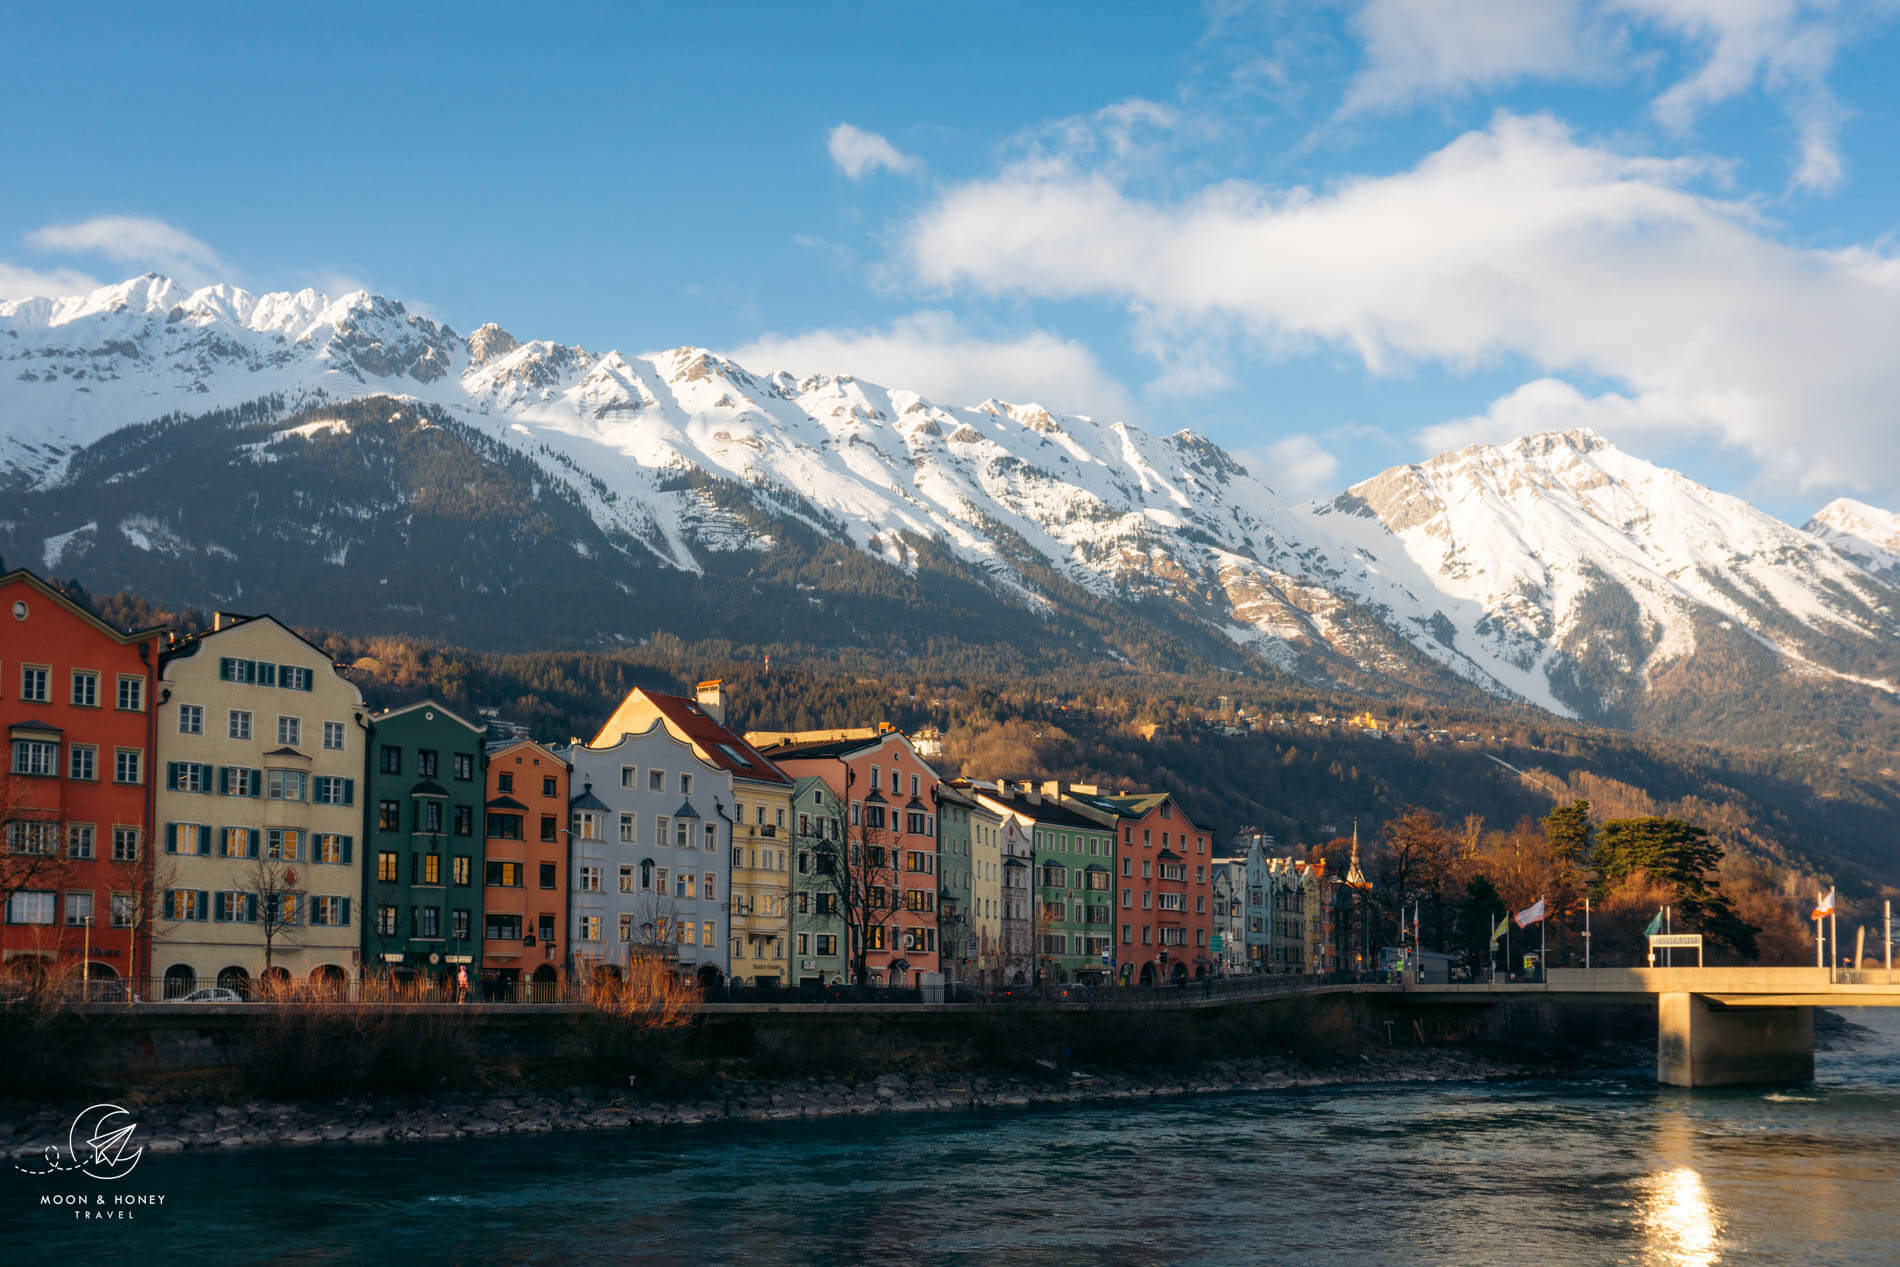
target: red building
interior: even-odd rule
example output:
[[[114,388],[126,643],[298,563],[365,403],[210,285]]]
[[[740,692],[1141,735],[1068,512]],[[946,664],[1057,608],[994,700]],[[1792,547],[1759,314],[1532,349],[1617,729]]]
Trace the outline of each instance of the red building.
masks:
[[[804,740],[794,733],[761,750],[791,777],[819,776],[846,812],[845,876],[832,886],[840,889],[848,939],[861,940],[867,984],[902,986],[918,984],[922,974],[939,972],[937,843],[937,776],[902,734],[890,729],[870,736]],[[846,946],[848,970],[855,972],[859,945]]]
[[[489,753],[484,821],[482,996],[491,1001],[553,1000],[559,989],[567,929],[569,766],[564,759],[536,742],[524,739]]]
[[[1060,787],[1062,803],[1116,829],[1117,955],[1126,985],[1214,974],[1214,957],[1211,950],[1213,857],[1211,833],[1195,824],[1171,794],[1163,792],[1107,795],[1090,786]],[[1053,794],[1057,785],[1047,785],[1045,795]]]
[[[147,977],[156,910],[151,839],[156,664],[164,635],[159,629],[124,632],[97,618],[39,577],[17,570],[0,578],[0,721],[6,727],[10,750],[0,804],[5,831],[0,854],[0,887],[5,893],[4,923],[0,923],[0,957],[11,974],[46,974],[79,980],[83,961],[90,991],[117,998],[123,983]]]

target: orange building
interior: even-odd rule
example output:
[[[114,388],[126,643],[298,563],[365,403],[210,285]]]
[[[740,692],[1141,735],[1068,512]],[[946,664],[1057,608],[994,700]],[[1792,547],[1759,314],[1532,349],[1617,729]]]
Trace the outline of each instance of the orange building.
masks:
[[[483,997],[491,1001],[549,1000],[559,989],[567,923],[569,763],[538,743],[522,740],[488,754],[485,818],[482,974]]]
[[[6,726],[10,752],[0,799],[5,835],[0,845],[0,886],[5,898],[4,923],[0,923],[0,958],[15,973],[56,973],[78,980],[82,961],[90,990],[111,998],[147,977],[156,915],[150,846],[155,669],[164,637],[160,629],[124,632],[101,620],[32,573],[16,571],[0,577],[0,722]]]

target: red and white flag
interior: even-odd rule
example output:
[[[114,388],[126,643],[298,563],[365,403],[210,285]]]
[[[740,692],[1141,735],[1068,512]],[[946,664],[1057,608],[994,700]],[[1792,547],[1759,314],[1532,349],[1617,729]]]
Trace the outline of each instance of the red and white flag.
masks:
[[[1541,921],[1546,917],[1545,900],[1541,897],[1537,903],[1526,909],[1517,913],[1514,918],[1519,928],[1524,928]]]
[[[1835,890],[1832,886],[1826,894],[1817,897],[1817,903],[1812,915],[1813,919],[1820,920],[1835,913]]]

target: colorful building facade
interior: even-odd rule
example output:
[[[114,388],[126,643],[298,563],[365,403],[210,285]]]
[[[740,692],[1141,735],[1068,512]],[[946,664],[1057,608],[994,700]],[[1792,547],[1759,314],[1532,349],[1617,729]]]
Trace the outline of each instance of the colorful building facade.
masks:
[[[1032,953],[1032,981],[1041,983],[1106,982],[1117,969],[1113,900],[1114,833],[1108,826],[1067,806],[1057,796],[1055,786],[1024,782],[996,787],[981,784],[972,786],[977,799],[991,810],[1020,824],[1030,837],[1028,918]]]
[[[446,994],[479,984],[483,930],[482,815],[484,810],[483,729],[431,699],[373,716],[365,855],[364,970],[403,983],[419,985]]]
[[[212,630],[181,642],[160,657],[155,782],[154,860],[163,883],[155,971],[161,976],[163,997],[176,998],[214,984],[250,996],[259,982],[320,984],[339,992],[360,975],[363,782],[368,727],[366,706],[358,687],[337,673],[328,655],[270,616],[251,618],[218,614]]]
[[[832,874],[844,842],[844,806],[820,777],[809,775],[796,780],[794,789],[792,958],[792,985],[810,987],[849,982],[850,966],[845,951],[847,929]]]
[[[1067,804],[1114,831],[1118,973],[1123,984],[1152,984],[1209,975],[1213,972],[1211,871],[1213,860],[1211,833],[1195,824],[1169,792],[1106,794],[1095,788],[1078,785],[1058,788]]]
[[[526,739],[494,748],[487,756],[483,838],[483,920],[481,985],[483,998],[494,1001],[548,1000],[558,996],[564,974],[567,937],[569,767],[554,750]]]
[[[0,874],[7,898],[0,928],[0,967],[12,974],[85,982],[89,994],[119,998],[149,975],[151,940],[159,922],[150,850],[155,677],[164,635],[159,629],[122,632],[29,571],[0,576],[0,724],[5,724],[9,745],[5,782],[0,785],[0,819],[4,819]]]

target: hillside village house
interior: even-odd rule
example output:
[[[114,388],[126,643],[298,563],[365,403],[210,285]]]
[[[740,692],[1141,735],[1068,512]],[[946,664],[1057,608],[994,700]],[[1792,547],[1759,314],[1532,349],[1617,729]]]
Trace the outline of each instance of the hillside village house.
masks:
[[[483,884],[482,997],[496,1002],[556,998],[563,976],[567,939],[569,768],[554,750],[530,740],[506,742],[488,752],[483,830]]]
[[[364,970],[404,983],[424,985],[446,994],[458,990],[464,973],[472,987],[480,980],[483,908],[481,816],[484,808],[483,730],[432,699],[374,716],[368,797],[371,814],[365,858]]]
[[[0,783],[0,819],[4,819],[0,875],[5,901],[0,953],[10,974],[59,974],[114,996],[148,975],[155,914],[149,857],[155,673],[165,634],[160,630],[122,631],[99,619],[34,574],[16,570],[0,578],[0,723],[6,726],[9,749],[4,783]]]
[[[564,750],[571,767],[569,930],[571,972],[585,976],[623,976],[635,960],[650,961],[709,987],[727,978],[732,784],[730,774],[655,716],[636,732],[618,728],[613,741]]]
[[[729,940],[723,956],[733,982],[748,985],[779,985],[789,981],[791,934],[791,846],[793,777],[762,756],[750,741],[725,725],[726,700],[722,681],[702,681],[691,698],[637,689],[629,693],[596,736],[594,746],[612,742],[622,733],[642,733],[657,719],[701,757],[730,775],[732,833],[727,868],[731,879]]]
[[[160,657],[156,777],[155,857],[166,875],[160,888],[163,997],[180,997],[212,983],[248,995],[259,980],[311,982],[342,991],[358,973],[362,884],[358,846],[362,831],[367,710],[359,688],[337,673],[328,655],[270,616],[247,617],[218,613],[210,631],[185,640]]]

